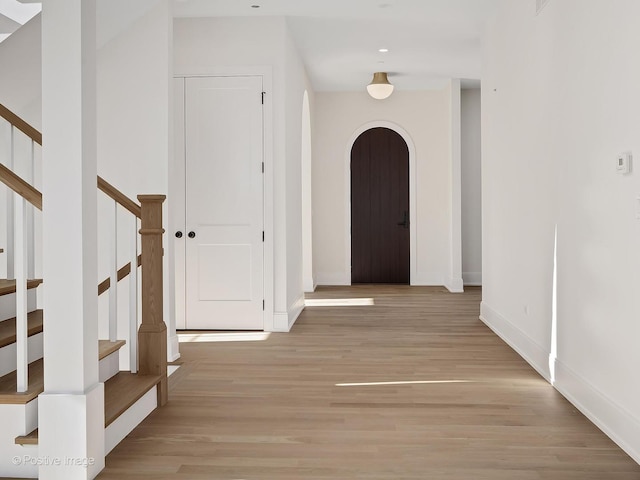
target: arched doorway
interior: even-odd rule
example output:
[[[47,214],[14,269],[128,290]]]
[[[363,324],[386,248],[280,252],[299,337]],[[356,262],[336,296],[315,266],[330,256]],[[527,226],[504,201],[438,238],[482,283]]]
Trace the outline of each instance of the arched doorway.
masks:
[[[376,127],[365,131],[355,141],[351,150],[351,283],[376,283],[409,284],[410,274],[409,150],[407,144],[400,134],[388,128]]]

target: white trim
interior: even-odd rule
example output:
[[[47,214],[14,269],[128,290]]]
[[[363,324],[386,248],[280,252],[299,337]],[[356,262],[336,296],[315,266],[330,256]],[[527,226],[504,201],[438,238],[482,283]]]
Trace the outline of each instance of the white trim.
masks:
[[[310,278],[304,278],[303,281],[303,289],[305,293],[313,293],[318,285],[316,280],[314,276]]]
[[[482,272],[463,272],[462,274],[463,278],[463,282],[465,286],[482,286]]]
[[[251,76],[261,76],[263,81],[263,89],[266,93],[264,97],[263,116],[263,152],[265,167],[265,171],[263,179],[263,206],[264,210],[263,225],[265,236],[263,247],[264,251],[263,286],[265,306],[263,314],[263,331],[274,331],[275,316],[274,311],[274,229],[274,150],[273,85],[273,68],[269,66],[223,67],[199,67],[188,68],[183,71],[174,72],[174,78],[200,77]],[[173,181],[170,176],[169,183]],[[181,328],[178,323],[177,328]]]
[[[312,189],[312,147],[311,114],[308,90],[305,89],[302,102],[301,123],[301,212],[302,238],[302,256],[303,290],[306,292],[313,292],[315,288],[314,274],[313,269],[313,228]]]
[[[438,272],[420,272],[413,276],[412,277],[411,286],[443,286],[444,283],[442,274]]]
[[[135,428],[157,407],[157,386],[154,386],[106,428],[104,432],[105,441],[104,439],[105,455],[109,453]]]
[[[445,280],[444,286],[448,289],[450,293],[464,293],[464,287],[463,280],[460,276],[460,278],[449,278]]]
[[[339,285],[351,285],[351,187],[351,151],[354,143],[361,134],[373,128],[386,128],[394,131],[400,135],[407,145],[409,152],[409,200],[410,222],[410,284],[414,286],[414,280],[417,276],[417,216],[416,207],[417,203],[416,196],[416,152],[414,143],[408,132],[403,127],[393,122],[380,120],[366,123],[355,130],[348,141],[345,156],[345,178],[345,230],[346,234],[345,255],[346,262],[344,271],[349,277],[348,283],[343,283]],[[323,284],[320,280],[321,274],[317,272],[318,284]]]
[[[289,332],[297,319],[304,309],[305,305],[304,293],[288,308],[288,312],[276,312],[274,315],[274,329],[269,331],[276,332]]]
[[[450,273],[445,285],[451,292],[463,292],[464,288],[462,274],[462,199],[461,132],[461,88],[459,79],[451,79],[450,111],[451,169],[451,192],[450,241],[449,245],[451,254]]]
[[[639,464],[640,462],[640,420],[627,410],[606,395],[560,361],[556,359],[555,366],[556,375],[555,388],[591,421],[597,426]]]
[[[330,273],[316,272],[316,285],[333,286],[347,286],[351,285],[351,278],[349,273],[341,272],[328,272]]]
[[[169,336],[168,341],[169,348],[168,353],[168,362],[174,362],[178,360],[181,356],[179,349],[179,338],[176,332],[172,332],[175,334]]]
[[[540,345],[524,332],[514,325],[484,302],[481,302],[481,308],[480,319],[495,333],[513,349],[539,373],[545,380],[550,381],[549,360],[549,351]]]

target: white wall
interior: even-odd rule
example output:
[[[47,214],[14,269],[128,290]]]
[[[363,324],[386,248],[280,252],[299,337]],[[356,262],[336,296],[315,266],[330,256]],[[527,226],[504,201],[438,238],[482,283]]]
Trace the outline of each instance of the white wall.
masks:
[[[416,174],[415,183],[417,206],[417,223],[411,227],[416,229],[416,276],[410,280],[414,285],[443,285],[450,274],[451,163],[450,140],[450,90],[410,92],[397,91],[385,101],[377,101],[368,96],[363,87],[363,92],[343,93],[317,92],[314,120],[314,160],[312,169],[314,266],[318,284],[330,285],[350,284],[352,274],[348,268],[348,231],[345,219],[349,213],[350,206],[346,199],[349,186],[347,182],[350,157],[350,140],[356,130],[372,121],[387,121],[398,125],[409,134],[415,146],[416,158]]]
[[[101,0],[98,4],[97,102],[98,152],[98,173],[133,199],[140,193],[167,193],[169,151],[170,147],[169,110],[171,67],[171,13],[169,0],[146,0],[137,3],[136,9],[120,9],[123,1]],[[0,79],[0,101],[37,128],[41,128],[41,91],[42,87],[41,46],[41,23],[39,14],[0,45],[0,63],[3,67]],[[101,221],[99,239],[99,280],[108,276],[108,245],[105,234],[106,224]],[[170,328],[173,321],[171,308],[172,296],[168,255],[165,259],[165,320]],[[127,243],[123,237],[121,244],[119,264],[123,265],[129,261]],[[104,220],[107,216],[108,203],[99,192],[99,217]],[[168,352],[177,354],[177,341]],[[100,303],[104,314],[105,299],[101,297]],[[121,290],[126,291],[126,282],[121,284]],[[170,237],[166,235],[164,241],[166,246]],[[126,312],[126,303],[122,302],[123,312]]]
[[[302,174],[302,143],[303,129],[302,122],[303,102],[305,91],[310,99],[308,107],[312,108],[313,98],[313,91],[300,56],[287,27],[285,31],[284,42],[286,93],[285,117],[286,125],[286,196],[285,200],[287,231],[286,250],[282,253],[286,256],[287,270],[287,297],[286,301],[287,325],[288,330],[304,307],[303,269]],[[285,327],[283,321],[281,327]]]
[[[41,17],[39,13],[0,44],[0,103],[4,105],[36,128],[41,130],[41,88],[42,63],[41,46]]]
[[[465,89],[461,91],[461,106],[462,110],[461,123],[461,131],[462,149],[461,153],[462,173],[462,268],[464,285],[482,285],[482,251],[481,236],[482,232],[481,217],[481,143],[480,139],[481,129],[481,93],[479,89]]]
[[[265,252],[273,258],[273,276],[268,283],[273,285],[273,293],[265,292],[267,313],[265,328],[272,330],[288,330],[300,311],[302,295],[302,233],[300,206],[301,118],[303,93],[308,84],[302,63],[289,36],[285,19],[281,17],[238,18],[187,18],[174,20],[174,69],[176,75],[228,75],[265,72],[267,101],[265,105],[265,175],[272,180],[265,183],[265,211],[266,235]]]
[[[639,169],[626,176],[616,175],[616,155],[630,149],[640,156],[640,57],[636,54],[640,36],[636,21],[640,16],[640,3],[634,0],[550,1],[539,16],[535,16],[535,2],[506,2],[485,38],[482,102],[483,216],[483,319],[549,379],[555,372],[555,386],[638,461],[640,457],[640,383],[635,380],[640,357],[637,341],[640,336],[640,275],[640,223],[636,218],[640,179]],[[547,362],[551,350],[554,235],[556,224],[558,233],[557,268],[557,361]]]
[[[102,15],[98,23],[104,43],[99,47],[97,67],[98,151],[98,174],[135,201],[138,194],[167,194],[169,157],[173,135],[170,121],[172,68],[172,16],[169,0],[145,0],[145,10],[128,12],[132,17],[125,22],[120,12],[120,24],[113,19],[112,9],[117,9],[117,4],[100,3]],[[175,312],[173,308],[173,262],[170,262],[172,249],[167,248],[164,258],[164,318],[169,330],[170,339],[168,353],[170,359],[175,360],[179,354],[175,329]],[[98,196],[99,232],[99,279],[103,281],[109,274],[110,218],[113,202],[100,192]],[[134,228],[132,215],[119,208],[119,246],[118,265],[122,266],[131,260],[130,237]],[[119,283],[119,337],[128,340],[127,322],[128,318],[128,280]],[[101,338],[105,338],[107,294],[100,298]],[[163,239],[165,247],[171,247],[173,236],[168,229],[168,198],[163,211],[166,232]],[[121,368],[128,368],[126,349],[121,349]]]

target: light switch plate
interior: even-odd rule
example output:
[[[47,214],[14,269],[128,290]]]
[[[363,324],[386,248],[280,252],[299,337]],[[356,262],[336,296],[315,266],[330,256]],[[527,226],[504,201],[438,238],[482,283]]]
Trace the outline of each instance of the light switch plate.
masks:
[[[631,159],[632,157],[631,152],[623,152],[617,156],[616,165],[616,169],[617,173],[624,175],[630,173],[631,169]]]

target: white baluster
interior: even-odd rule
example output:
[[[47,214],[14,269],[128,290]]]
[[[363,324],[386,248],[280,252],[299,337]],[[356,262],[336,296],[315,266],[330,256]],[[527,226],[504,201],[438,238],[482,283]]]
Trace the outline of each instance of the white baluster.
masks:
[[[134,215],[134,229],[131,242],[131,268],[129,280],[130,289],[129,290],[129,325],[130,329],[129,340],[130,370],[132,373],[136,373],[138,368],[138,355],[137,351],[138,347],[137,341],[138,319],[138,229],[138,224],[137,219]]]
[[[7,233],[6,241],[7,263],[7,279],[15,279],[14,268],[14,237],[9,230]],[[14,192],[7,188],[7,225],[9,229],[14,226]],[[11,124],[10,133],[10,154],[6,167],[12,170],[14,169],[15,159],[15,127]]]
[[[33,205],[29,203],[27,205],[27,251],[27,277],[32,279],[35,278],[35,214]],[[30,153],[31,185],[36,186],[35,179],[36,177],[35,172],[36,168],[35,163],[35,143],[32,139]]]
[[[117,227],[118,215],[117,217],[118,204],[114,200],[113,221],[113,229],[110,233],[111,242],[110,277],[109,300],[109,340],[114,343],[117,339],[117,291],[118,283],[117,274],[118,268],[117,261],[118,225]]]
[[[27,246],[26,211],[26,199],[15,193],[14,237],[15,235],[14,252],[15,279],[16,285],[16,335],[17,357],[17,392],[20,393],[26,392],[28,388],[28,381],[27,314]]]

